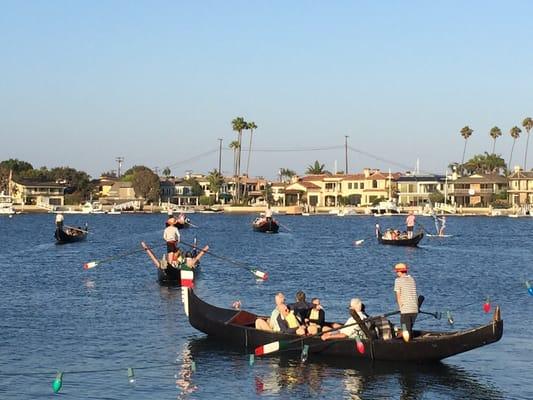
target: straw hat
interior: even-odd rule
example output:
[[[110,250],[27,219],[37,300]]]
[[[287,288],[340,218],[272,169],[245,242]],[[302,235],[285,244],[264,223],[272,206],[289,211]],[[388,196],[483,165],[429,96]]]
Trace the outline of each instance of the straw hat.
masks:
[[[177,223],[177,219],[173,217],[172,217],[168,219],[167,222],[168,225],[176,225]]]
[[[408,270],[408,265],[404,263],[397,263],[394,268],[395,272],[407,272]]]

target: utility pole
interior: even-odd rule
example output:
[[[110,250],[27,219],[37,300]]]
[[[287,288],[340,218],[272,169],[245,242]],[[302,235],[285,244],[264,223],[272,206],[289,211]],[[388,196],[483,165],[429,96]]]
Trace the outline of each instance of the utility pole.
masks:
[[[155,166],[157,167],[154,167],[154,171],[157,176],[159,176],[159,167]]]
[[[218,172],[221,176],[221,159],[222,143],[223,139],[222,138],[218,138],[219,144],[219,153],[218,168]]]
[[[348,173],[348,147],[347,140],[349,136],[345,135],[345,175],[349,174]]]
[[[115,158],[118,164],[117,175],[118,178],[120,178],[121,174],[121,170],[122,164],[124,160],[124,157],[120,156]]]

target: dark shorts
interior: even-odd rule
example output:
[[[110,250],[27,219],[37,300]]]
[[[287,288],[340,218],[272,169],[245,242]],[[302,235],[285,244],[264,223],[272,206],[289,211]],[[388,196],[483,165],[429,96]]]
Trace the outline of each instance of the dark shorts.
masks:
[[[414,228],[413,226],[408,226],[407,229],[408,232],[412,232]]]
[[[407,314],[401,314],[400,318],[400,322],[402,329],[403,329],[404,324],[406,328],[411,334],[416,319],[418,314],[416,313],[409,313]]]
[[[174,241],[168,241],[167,243],[166,241],[167,247],[167,253],[173,253],[177,251],[177,243]]]

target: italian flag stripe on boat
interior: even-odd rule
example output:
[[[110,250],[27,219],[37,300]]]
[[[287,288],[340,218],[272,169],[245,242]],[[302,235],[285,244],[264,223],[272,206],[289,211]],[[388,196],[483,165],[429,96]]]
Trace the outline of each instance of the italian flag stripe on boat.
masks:
[[[285,341],[277,341],[260,346],[255,349],[255,355],[258,356],[266,355],[277,351],[285,349],[288,347],[288,343]]]
[[[181,285],[182,287],[193,288],[194,286],[193,280],[194,276],[194,275],[193,271],[189,268],[187,267],[183,267],[180,272],[181,278]]]

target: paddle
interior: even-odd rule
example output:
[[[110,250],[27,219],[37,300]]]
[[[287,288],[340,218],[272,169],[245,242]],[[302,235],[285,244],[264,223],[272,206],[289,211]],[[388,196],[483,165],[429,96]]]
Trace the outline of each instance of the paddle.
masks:
[[[425,229],[425,227],[418,222],[416,222],[416,226],[417,224],[426,234],[431,235],[431,233]]]
[[[419,310],[419,313],[422,314],[430,315],[439,320],[442,318],[442,313],[437,311],[438,312],[433,313]]]
[[[255,348],[254,352],[256,356],[261,356],[269,354],[276,352],[280,350],[286,349],[292,344],[312,338],[320,336],[326,332],[317,332],[319,333],[309,336],[305,336],[291,340],[281,340],[269,343]],[[396,311],[388,313],[378,316],[376,316],[365,319],[364,322],[368,322],[377,319],[384,318],[400,313],[400,311]],[[341,329],[351,327],[357,325],[361,326],[359,322],[355,322],[350,324],[340,326],[327,331],[328,333],[340,330]]]
[[[101,260],[92,261],[84,264],[83,267],[85,270],[91,269],[103,263],[105,263],[113,260],[132,255],[138,252],[144,252],[145,250],[144,248],[140,249],[136,248],[137,249],[133,250],[113,256],[105,258]],[[163,245],[155,246],[154,248],[166,246],[166,244],[161,244]]]
[[[86,227],[85,231],[84,229],[83,229],[70,226],[64,225],[64,228],[70,229],[86,233],[90,233],[89,232]]]
[[[286,226],[280,222],[278,221],[276,221],[279,225],[289,232],[291,232],[293,231]]]
[[[358,246],[364,243],[365,240],[368,240],[378,236],[378,235],[380,228],[379,224],[376,224],[375,229],[375,234],[371,236],[366,237],[366,238],[354,241],[354,245],[357,246]]]
[[[265,281],[268,279],[268,273],[260,271],[252,267],[248,264],[233,260],[229,258],[216,254],[209,250],[204,252],[205,253],[228,262],[238,267],[243,268],[247,270],[257,277]],[[182,241],[180,243],[189,247],[194,248],[196,246]]]

